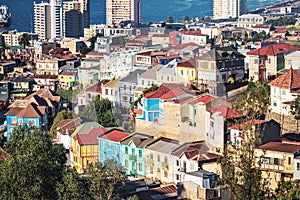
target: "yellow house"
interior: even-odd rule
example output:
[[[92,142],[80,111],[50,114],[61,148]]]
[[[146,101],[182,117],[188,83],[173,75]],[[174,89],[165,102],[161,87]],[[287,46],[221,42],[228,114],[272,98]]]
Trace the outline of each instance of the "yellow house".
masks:
[[[68,90],[73,87],[76,86],[77,82],[77,72],[75,71],[68,70],[64,70],[59,74],[58,78],[59,82],[61,88],[65,90]]]
[[[193,83],[193,81],[197,80],[197,71],[195,65],[194,65],[192,60],[188,60],[181,63],[178,63],[176,68],[177,80],[178,83]]]
[[[98,140],[98,136],[102,134],[107,131],[105,128],[100,128],[96,127],[98,128],[93,128],[86,132],[85,133],[76,135],[72,140],[73,164],[74,168],[76,169],[78,173],[85,173],[89,163],[95,162],[99,162],[99,153]]]
[[[257,160],[257,167],[259,162],[261,164],[260,168],[262,172],[262,177],[270,187],[273,191],[278,187],[278,183],[282,180],[299,179],[295,175],[300,168],[298,169],[294,167],[294,162],[300,154],[300,143],[297,144],[285,142],[269,142],[262,145],[255,149],[256,156]]]

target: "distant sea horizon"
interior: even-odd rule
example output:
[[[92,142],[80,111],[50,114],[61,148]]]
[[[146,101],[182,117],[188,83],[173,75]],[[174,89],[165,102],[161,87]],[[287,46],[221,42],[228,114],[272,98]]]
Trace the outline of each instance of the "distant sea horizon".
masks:
[[[141,0],[141,19],[142,23],[163,21],[167,20],[168,16],[172,16],[175,21],[179,21],[183,19],[184,16],[188,16],[191,20],[192,19],[197,17],[212,16],[213,12],[213,0],[151,0],[153,1],[145,0]],[[10,30],[14,30],[30,32],[33,31],[33,4],[34,0],[0,0],[0,4],[8,6],[9,12],[13,15],[11,26],[6,29]],[[105,0],[90,0],[91,18],[91,24],[105,24]],[[253,10],[278,3],[284,0],[248,0],[248,10]],[[43,0],[35,0],[36,2],[40,2]],[[43,1],[47,3],[47,0]]]

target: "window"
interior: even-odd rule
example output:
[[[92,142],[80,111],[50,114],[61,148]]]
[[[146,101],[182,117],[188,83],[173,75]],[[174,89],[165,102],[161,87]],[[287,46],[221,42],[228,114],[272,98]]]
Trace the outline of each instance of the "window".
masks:
[[[108,89],[105,89],[105,94],[108,95]]]
[[[142,150],[139,150],[139,157],[142,157]]]
[[[179,160],[176,160],[176,166],[180,166],[180,164]]]
[[[191,75],[194,76],[194,71],[191,71]]]
[[[153,153],[150,153],[150,159],[153,160]]]
[[[169,81],[169,76],[167,76],[167,81]]]
[[[276,102],[275,102],[273,102],[273,106],[275,106],[276,108],[277,104]]]
[[[278,158],[274,158],[274,165],[279,165],[279,159]]]
[[[144,85],[144,80],[142,80],[142,85]]]
[[[168,163],[168,157],[166,155],[164,158],[164,162],[167,163]]]
[[[189,70],[187,70],[187,76],[189,76]]]
[[[297,171],[299,171],[300,169],[300,163],[297,163]]]
[[[183,70],[180,70],[181,74],[182,76],[183,74]]]
[[[128,154],[128,147],[125,147],[125,154]]]
[[[124,90],[126,90],[126,85],[123,86]]]
[[[163,76],[161,76],[161,81],[163,81]]]
[[[180,175],[178,174],[176,174],[176,180],[180,181]]]
[[[142,168],[142,163],[139,163],[138,165],[138,169],[139,171],[143,171]]]
[[[157,161],[160,162],[160,155],[157,155]]]
[[[254,59],[254,64],[258,64],[258,59]]]
[[[291,157],[288,157],[288,165],[291,165]]]

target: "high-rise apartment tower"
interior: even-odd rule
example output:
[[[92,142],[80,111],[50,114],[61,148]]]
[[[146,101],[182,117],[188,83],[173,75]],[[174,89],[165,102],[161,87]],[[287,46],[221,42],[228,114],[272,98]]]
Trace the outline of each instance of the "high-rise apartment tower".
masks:
[[[39,38],[42,39],[47,39],[51,37],[51,13],[50,4],[48,3],[35,3],[34,1],[34,32],[39,35]]]
[[[221,19],[238,18],[240,15],[248,13],[247,12],[247,0],[214,0],[213,5],[213,18],[216,19]]]
[[[106,0],[106,24],[109,25],[118,25],[123,21],[131,21],[135,24],[140,24],[140,14],[141,16],[140,9],[140,0]]]

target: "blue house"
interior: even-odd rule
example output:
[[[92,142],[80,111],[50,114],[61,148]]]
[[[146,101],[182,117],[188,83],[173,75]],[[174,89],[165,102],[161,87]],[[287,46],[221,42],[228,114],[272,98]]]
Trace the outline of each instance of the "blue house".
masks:
[[[7,140],[10,141],[10,138],[13,131],[16,127],[23,124],[29,126],[42,127],[45,129],[49,128],[48,127],[48,120],[47,107],[45,106],[39,106],[34,103],[30,103],[23,107],[13,107],[4,115],[6,115],[7,127]]]
[[[120,141],[130,135],[130,133],[117,129],[111,129],[98,137],[99,151],[99,162],[103,164],[106,159],[113,159],[118,162],[121,166],[121,146]]]

